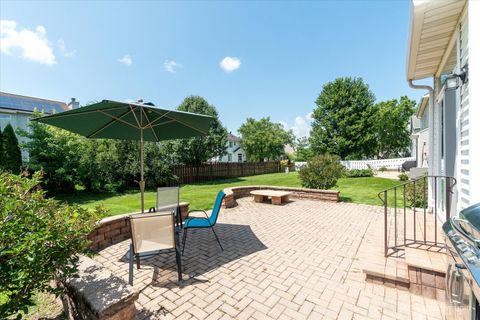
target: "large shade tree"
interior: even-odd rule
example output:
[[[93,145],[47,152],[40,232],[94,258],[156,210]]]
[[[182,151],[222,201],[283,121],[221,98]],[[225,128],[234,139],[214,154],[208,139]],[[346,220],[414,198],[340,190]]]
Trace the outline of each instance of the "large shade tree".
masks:
[[[376,145],[376,155],[380,158],[385,158],[400,157],[408,155],[411,141],[410,136],[410,132],[408,128],[409,122],[414,112],[415,102],[404,95],[399,100],[395,99],[381,102],[375,105],[376,111],[372,123],[374,124]]]
[[[204,136],[181,140],[168,142],[164,143],[165,148],[170,151],[176,161],[182,163],[192,165],[198,165],[212,158],[223,155],[226,150],[228,133],[226,129],[222,124],[219,119],[218,113],[216,109],[213,105],[209,104],[207,100],[200,96],[191,95],[185,98],[181,104],[177,108],[176,110],[207,115],[214,117],[210,128],[208,134]]]
[[[375,109],[374,104],[375,100],[375,96],[366,83],[360,78],[344,77],[346,78],[338,78],[331,82],[325,84],[320,94],[315,102],[317,106],[313,113],[313,119],[310,140],[313,151],[317,154],[322,154],[327,153],[339,155],[343,159],[358,159],[367,158],[373,156],[375,152],[375,135],[374,128],[371,123]]]
[[[3,170],[11,172],[15,174],[19,173],[21,169],[22,163],[21,151],[19,145],[15,132],[10,123],[5,128],[2,135],[2,142],[0,146],[0,152],[1,150],[0,158],[2,158],[1,162],[1,166]]]
[[[279,123],[271,122],[269,117],[259,119],[258,121],[252,118],[248,118],[244,124],[238,130],[242,137],[242,148],[245,150],[250,161],[260,161],[277,159],[284,154],[284,146],[287,144],[292,144],[294,140],[294,136],[292,131],[288,131]]]

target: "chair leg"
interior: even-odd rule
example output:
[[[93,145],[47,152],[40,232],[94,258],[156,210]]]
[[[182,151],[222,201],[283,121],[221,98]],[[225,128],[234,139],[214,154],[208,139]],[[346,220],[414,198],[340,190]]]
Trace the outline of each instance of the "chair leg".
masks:
[[[135,255],[136,259],[137,269],[140,269],[140,256],[137,254]]]
[[[183,241],[182,256],[183,256],[185,248],[186,243],[187,235],[188,228],[184,228],[183,240],[182,243]]]
[[[133,244],[130,245],[129,256],[129,284],[132,285],[133,285],[133,264],[134,266],[133,258],[134,254],[133,253]]]
[[[178,277],[178,281],[181,282],[182,280],[182,268],[180,252],[179,233],[179,232],[177,229],[175,232],[175,250],[177,267]]]
[[[211,231],[212,230],[215,237],[218,243],[221,248],[222,252],[224,250],[216,233],[213,227],[211,227]]]

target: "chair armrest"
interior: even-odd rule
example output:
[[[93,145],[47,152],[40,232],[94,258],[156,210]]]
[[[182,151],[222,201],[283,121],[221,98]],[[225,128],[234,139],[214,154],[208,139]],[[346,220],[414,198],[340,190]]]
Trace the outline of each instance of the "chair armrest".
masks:
[[[186,217],[187,218],[189,218],[190,214],[190,213],[195,212],[203,212],[208,220],[209,217],[205,210],[192,210],[190,211],[189,211]]]

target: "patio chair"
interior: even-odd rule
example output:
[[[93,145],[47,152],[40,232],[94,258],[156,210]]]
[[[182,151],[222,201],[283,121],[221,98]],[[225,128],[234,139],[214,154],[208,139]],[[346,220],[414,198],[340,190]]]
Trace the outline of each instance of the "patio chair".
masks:
[[[185,249],[188,229],[199,228],[210,228],[212,231],[222,251],[224,250],[217,235],[214,229],[215,224],[216,224],[221,207],[222,202],[225,196],[225,192],[221,191],[217,195],[214,206],[209,217],[205,210],[195,210],[189,211],[184,223],[183,227],[184,231],[183,236],[183,241],[182,256]],[[188,216],[193,212],[203,212],[206,217],[192,217]]]
[[[181,227],[182,223],[179,205],[179,187],[177,186],[175,187],[163,187],[157,188],[157,195],[156,206],[153,210],[153,212],[170,212],[171,210],[175,210],[175,214],[176,222],[177,226]]]
[[[138,270],[140,267],[140,258],[148,256],[155,255],[168,250],[174,250],[176,255],[176,260],[178,275],[178,282],[182,281],[181,259],[180,254],[178,230],[176,231],[173,211],[167,213],[163,212],[152,213],[134,214],[129,217],[130,223],[132,242],[130,246],[129,259],[129,284],[133,286],[133,271],[134,257],[135,257]]]

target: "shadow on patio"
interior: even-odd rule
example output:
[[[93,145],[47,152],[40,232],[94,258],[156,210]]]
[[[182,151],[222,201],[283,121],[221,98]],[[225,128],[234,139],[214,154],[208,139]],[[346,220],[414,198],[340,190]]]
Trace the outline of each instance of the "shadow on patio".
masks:
[[[134,285],[137,286],[141,282],[146,286],[170,288],[179,287],[184,287],[196,283],[209,282],[208,273],[230,263],[231,262],[267,248],[255,235],[250,226],[246,225],[228,224],[218,223],[215,228],[224,250],[222,251],[215,239],[212,231],[208,229],[195,229],[189,230],[186,247],[182,259],[183,283],[179,285],[177,281],[177,276],[175,260],[175,254],[172,252],[163,253],[141,259],[141,269],[134,268]],[[122,254],[120,261],[126,264],[122,268],[128,271],[128,247],[130,240],[124,242],[128,245],[121,247],[126,249],[120,253]],[[146,274],[148,274],[151,281],[146,281]]]

